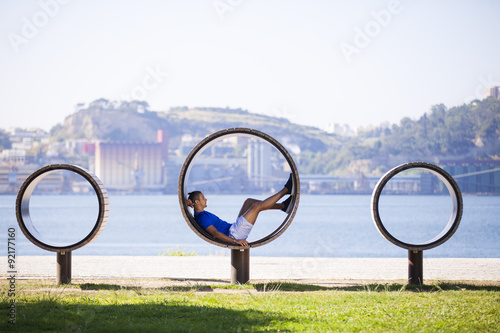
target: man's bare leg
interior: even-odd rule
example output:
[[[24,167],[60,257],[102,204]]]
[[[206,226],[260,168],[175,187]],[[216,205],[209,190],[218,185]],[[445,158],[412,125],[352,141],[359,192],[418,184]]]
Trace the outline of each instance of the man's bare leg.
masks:
[[[238,217],[244,215],[252,206],[254,204],[258,202],[263,202],[260,200],[249,198],[247,199],[246,199],[238,215]],[[280,203],[276,203],[269,209],[276,209],[276,210],[280,209],[280,210],[284,208],[284,204]]]
[[[289,190],[285,187],[277,193],[273,195],[262,201],[257,200],[251,204],[250,208],[246,212],[242,214],[248,222],[252,224],[255,224],[258,214],[262,211],[272,209],[279,209],[283,208],[283,204],[277,204],[277,201],[287,194]]]

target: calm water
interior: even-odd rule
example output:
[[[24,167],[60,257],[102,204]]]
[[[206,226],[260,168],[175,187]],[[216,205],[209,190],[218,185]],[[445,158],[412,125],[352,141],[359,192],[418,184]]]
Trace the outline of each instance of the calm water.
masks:
[[[331,257],[407,257],[407,251],[390,243],[379,234],[371,219],[370,196],[347,196],[337,195],[327,196],[301,195],[298,213],[291,225],[282,236],[268,244],[251,250],[252,256],[308,256]],[[228,250],[209,244],[194,234],[182,217],[176,195],[158,195],[130,196],[110,194],[111,208],[108,224],[100,236],[92,243],[75,251],[73,255],[157,255],[165,249],[180,247],[186,251],[196,251],[199,255],[218,254],[229,254]],[[458,230],[449,241],[438,247],[425,251],[425,257],[500,257],[500,197],[464,197],[464,214]],[[452,205],[448,196],[381,196],[380,212],[387,229],[400,240],[411,242],[424,242],[436,236],[447,225]],[[97,202],[94,196],[34,196],[31,201],[31,215],[35,225],[46,241],[68,243],[78,240],[92,228],[97,214]],[[9,226],[17,229],[16,249],[17,255],[54,255],[30,243],[18,227],[15,215],[15,196],[0,196],[0,241],[5,245]],[[245,197],[224,195],[208,196],[208,210],[232,223]],[[249,240],[261,239],[283,222],[284,215],[281,211],[262,212]]]

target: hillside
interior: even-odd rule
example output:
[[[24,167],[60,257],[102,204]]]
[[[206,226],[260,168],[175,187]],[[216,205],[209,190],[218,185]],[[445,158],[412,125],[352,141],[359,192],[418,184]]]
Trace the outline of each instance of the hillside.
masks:
[[[285,119],[250,113],[239,109],[203,108],[174,108],[166,112],[149,111],[146,102],[123,102],[118,105],[102,99],[89,103],[89,106],[67,117],[62,124],[58,124],[51,131],[51,136],[57,140],[76,139],[114,141],[156,141],[156,130],[161,129],[168,130],[171,145],[176,146],[184,134],[189,134],[195,137],[203,137],[221,129],[236,127],[248,127],[262,131],[274,137],[286,146],[292,147],[297,153],[298,146],[302,150],[326,151],[330,147],[342,144],[338,137],[315,128],[293,124]]]
[[[242,109],[214,108],[197,108],[177,107],[166,112],[150,111],[146,102],[126,102],[114,103],[104,99],[96,100],[65,119],[63,123],[55,126],[51,131],[52,138],[58,140],[76,139],[114,141],[155,141],[157,129],[168,130],[171,148],[176,148],[180,143],[182,136],[186,134],[201,138],[218,130],[235,127],[248,127],[262,131],[274,137],[296,156],[302,172],[308,174],[350,174],[361,172],[367,175],[378,175],[399,164],[417,160],[438,163],[442,159],[460,160],[465,159],[500,160],[500,101],[491,98],[448,109],[443,105],[433,106],[430,111],[417,120],[403,118],[400,123],[389,128],[379,128],[361,133],[354,137],[342,137],[327,133],[317,128],[294,124],[286,119],[251,113]]]

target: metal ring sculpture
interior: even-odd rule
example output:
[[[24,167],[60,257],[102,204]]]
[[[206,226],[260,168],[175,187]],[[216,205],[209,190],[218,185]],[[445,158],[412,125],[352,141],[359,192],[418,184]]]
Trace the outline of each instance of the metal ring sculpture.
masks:
[[[77,249],[93,241],[102,231],[106,225],[109,214],[109,200],[107,191],[99,179],[82,168],[74,165],[62,164],[52,164],[44,167],[36,171],[29,176],[22,185],[18,193],[16,201],[16,216],[20,227],[25,236],[33,243],[43,249],[50,251],[63,253]],[[35,227],[31,219],[29,209],[29,204],[31,196],[35,188],[44,178],[50,174],[62,170],[67,170],[78,174],[87,180],[93,188],[98,198],[99,210],[96,222],[90,233],[81,240],[73,244],[52,244],[44,240]]]
[[[392,243],[400,247],[410,250],[419,251],[433,248],[445,242],[454,234],[458,227],[460,222],[463,210],[463,203],[461,193],[457,184],[451,176],[442,169],[432,164],[423,162],[413,162],[398,166],[385,174],[379,181],[375,187],[372,196],[371,204],[372,212],[372,218],[378,230],[382,236]],[[412,168],[428,170],[442,181],[449,191],[452,201],[452,210],[450,218],[446,226],[437,236],[425,243],[413,244],[400,241],[390,234],[384,226],[379,215],[379,198],[384,187],[392,177],[405,170],[412,169]]]
[[[200,237],[206,241],[215,245],[232,249],[241,249],[240,245],[221,241],[214,238],[196,223],[186,204],[187,191],[186,190],[186,178],[190,171],[192,162],[206,149],[209,143],[219,141],[226,137],[230,136],[241,135],[260,138],[266,141],[276,148],[285,158],[291,169],[295,191],[291,194],[293,197],[293,208],[278,228],[265,237],[249,243],[249,247],[256,247],[264,245],[272,241],[281,235],[290,225],[296,213],[298,206],[300,194],[300,186],[298,170],[291,156],[283,146],[271,136],[256,130],[245,128],[233,128],[219,131],[208,136],[198,143],[192,150],[187,157],[180,172],[178,187],[178,192],[179,202],[183,216],[191,229]]]

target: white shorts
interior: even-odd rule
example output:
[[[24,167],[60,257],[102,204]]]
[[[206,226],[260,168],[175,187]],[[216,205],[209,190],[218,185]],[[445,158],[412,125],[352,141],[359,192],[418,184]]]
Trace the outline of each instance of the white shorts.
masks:
[[[253,225],[247,221],[244,217],[245,216],[240,216],[234,224],[232,224],[229,230],[229,236],[238,240],[242,239],[246,240],[249,235],[249,234],[253,227]]]

